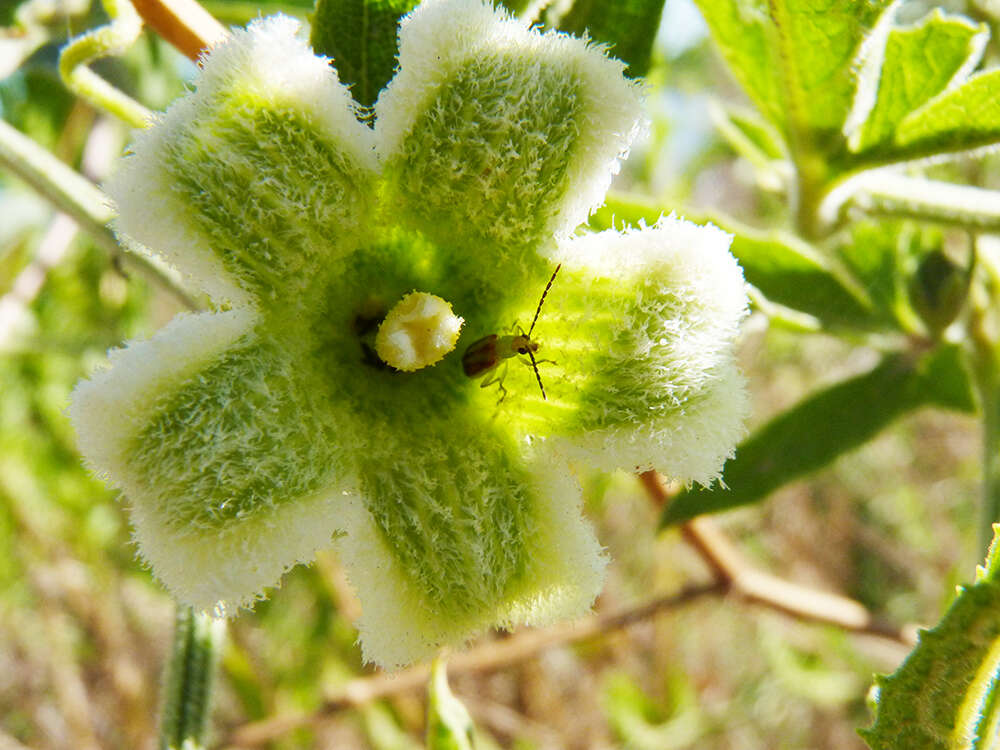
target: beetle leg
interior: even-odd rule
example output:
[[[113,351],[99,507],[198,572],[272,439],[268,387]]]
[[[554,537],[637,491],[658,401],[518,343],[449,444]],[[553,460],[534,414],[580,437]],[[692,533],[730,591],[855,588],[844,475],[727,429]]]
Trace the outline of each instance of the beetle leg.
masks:
[[[507,389],[504,387],[503,382],[506,376],[509,362],[505,361],[502,365],[489,375],[481,382],[480,387],[485,388],[493,384],[497,384],[501,394],[497,402],[498,407],[507,396]]]

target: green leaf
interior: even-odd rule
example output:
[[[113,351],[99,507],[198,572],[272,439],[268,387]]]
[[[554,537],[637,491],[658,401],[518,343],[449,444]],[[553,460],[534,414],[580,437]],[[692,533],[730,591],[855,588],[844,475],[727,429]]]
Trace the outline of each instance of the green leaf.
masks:
[[[330,57],[341,81],[351,87],[353,98],[365,107],[373,106],[381,90],[393,76],[396,64],[398,23],[401,16],[413,9],[417,4],[417,0],[317,0],[315,11],[310,20],[312,25],[310,41],[315,53]]]
[[[714,124],[720,133],[737,152],[758,166],[773,161],[787,159],[787,153],[780,135],[770,124],[762,120],[755,112],[742,108],[713,103],[711,114]]]
[[[609,724],[622,746],[634,750],[680,750],[698,746],[698,742],[710,731],[710,723],[700,709],[695,691],[688,676],[681,673],[669,672],[663,675],[663,689],[666,694],[666,701],[655,701],[626,673],[612,673],[605,679],[602,692],[602,705]]]
[[[748,109],[726,106],[714,101],[710,108],[710,115],[717,130],[735,152],[747,160],[755,167],[758,185],[763,189],[778,192],[785,188],[791,173],[787,151],[780,134],[771,124],[761,118],[756,112]]]
[[[742,266],[746,280],[758,289],[770,300],[784,306],[813,316],[820,320],[824,328],[846,328],[871,329],[876,322],[871,304],[863,290],[804,242],[789,234],[775,231],[761,232],[727,222],[720,222],[720,227],[735,234],[731,250]]]
[[[773,39],[774,29],[764,0],[696,0],[719,50],[733,75],[761,111],[779,128],[784,125],[784,109],[780,82],[777,74],[781,64],[781,57]]]
[[[896,131],[896,158],[911,158],[942,152],[961,152],[995,145],[1000,139],[1000,70],[994,69],[972,77],[962,86],[942,94],[903,119]]]
[[[885,325],[909,333],[922,333],[923,329],[909,302],[905,282],[906,277],[916,265],[918,258],[940,244],[942,236],[938,229],[920,229],[911,222],[863,221],[852,225],[847,239],[836,247],[836,254],[853,276],[864,288],[874,307],[874,317]]]
[[[937,348],[935,352],[923,359],[916,372],[918,387],[922,389],[925,399],[921,405],[934,406],[970,414],[977,410],[977,402],[972,387],[963,352],[959,345],[945,345]]]
[[[812,146],[827,140],[839,143],[840,132],[852,103],[856,84],[856,61],[863,52],[862,45],[882,13],[892,4],[887,0],[697,0],[714,38],[733,73],[760,109],[795,142],[808,140]]]
[[[876,98],[863,124],[852,133],[849,142],[851,149],[858,152],[892,141],[897,127],[906,116],[942,92],[951,82],[964,78],[980,59],[988,34],[985,26],[977,25],[960,16],[947,16],[937,9],[915,26],[893,29],[887,38]]]
[[[893,675],[879,677],[876,682],[876,718],[874,726],[859,732],[873,750],[948,750],[952,748],[992,748],[996,741],[996,706],[998,678],[1000,674],[1000,585],[998,574],[996,526],[994,539],[985,565],[979,569],[975,584],[962,588],[942,620],[931,630],[921,632],[917,646]]]
[[[790,481],[825,466],[842,454],[863,444],[899,417],[921,406],[932,405],[968,412],[974,410],[974,400],[958,346],[942,346],[920,359],[904,354],[887,355],[875,369],[809,396],[762,427],[736,449],[736,458],[727,464],[724,474],[725,487],[718,485],[704,489],[689,489],[677,496],[667,508],[662,518],[662,525],[678,523],[704,513],[716,512],[756,502]]]
[[[586,32],[595,41],[610,44],[612,55],[628,64],[627,74],[633,77],[643,76],[648,72],[653,44],[659,25],[665,0],[576,0],[569,11],[564,15],[559,25],[559,29],[579,36]]]

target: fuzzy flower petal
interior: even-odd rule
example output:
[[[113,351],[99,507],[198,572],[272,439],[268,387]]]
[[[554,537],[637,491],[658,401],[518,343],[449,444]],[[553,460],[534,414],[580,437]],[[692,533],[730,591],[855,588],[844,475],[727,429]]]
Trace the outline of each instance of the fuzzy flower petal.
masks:
[[[353,249],[372,209],[375,164],[370,131],[354,117],[356,106],[330,66],[295,35],[298,23],[281,16],[254,22],[208,54],[194,94],[181,99],[168,109],[157,125],[137,135],[131,151],[106,188],[120,211],[115,229],[161,254],[217,302],[295,301],[314,278],[318,265],[331,269],[338,258]]]
[[[638,88],[623,76],[624,64],[605,55],[602,49],[561,33],[540,34],[478,0],[438,0],[424,3],[402,22],[400,32],[400,70],[376,103],[378,148],[398,205],[411,223],[434,239],[488,263],[494,245],[533,248],[575,228],[603,199],[619,159],[626,154],[637,131]]]
[[[553,456],[515,448],[501,431],[482,420],[457,415],[444,431],[417,409],[405,418],[411,430],[402,431],[398,414],[391,422],[370,424],[361,467],[361,496],[347,508],[346,534],[338,541],[339,552],[362,602],[363,614],[358,624],[365,658],[393,668],[430,655],[442,645],[461,643],[486,628],[543,623],[585,611],[600,590],[606,561],[592,531],[581,515],[580,490],[562,463]],[[412,454],[414,444],[419,447],[419,462],[399,462],[400,454]]]
[[[148,341],[134,343],[111,354],[110,367],[81,382],[74,391],[70,411],[82,451],[93,468],[123,490],[130,502],[132,521],[141,553],[161,580],[179,599],[199,608],[226,612],[248,604],[295,563],[312,559],[317,549],[328,547],[337,528],[337,510],[346,502],[340,491],[350,477],[341,443],[332,437],[340,428],[304,373],[300,357],[271,340],[261,340],[254,327],[255,315],[239,308],[230,312],[179,316]]]
[[[748,311],[742,271],[728,250],[732,237],[713,226],[700,226],[672,216],[663,218],[654,226],[625,232],[608,231],[573,238],[561,244],[556,258],[562,262],[558,305],[546,312],[546,347],[559,364],[551,370],[561,381],[550,389],[563,403],[562,416],[552,430],[568,439],[569,452],[598,468],[640,470],[655,468],[679,480],[709,484],[719,476],[724,462],[741,436],[748,407],[743,381],[733,363],[733,345],[740,322]]]

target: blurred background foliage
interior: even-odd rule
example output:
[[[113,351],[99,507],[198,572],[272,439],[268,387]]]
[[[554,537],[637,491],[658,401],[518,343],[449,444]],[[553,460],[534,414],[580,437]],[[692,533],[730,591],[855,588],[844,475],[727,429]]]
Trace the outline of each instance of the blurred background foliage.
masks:
[[[173,296],[108,254],[19,180],[0,171],[0,748],[153,748],[159,675],[169,645],[173,603],[135,560],[122,503],[81,465],[65,411],[72,385],[101,361],[106,350],[129,338],[148,336],[180,309]],[[452,687],[475,718],[480,748],[782,749],[864,748],[854,729],[871,721],[864,698],[873,673],[894,670],[907,651],[901,644],[800,622],[734,601],[710,597],[584,644],[551,648],[538,657],[499,670],[453,676]],[[934,623],[982,555],[977,520],[980,467],[978,423],[967,412],[917,409],[821,469],[768,495],[766,502],[729,511],[718,521],[753,562],[798,582],[851,596],[894,623]],[[654,212],[675,210],[693,217],[731,216],[758,228],[786,223],[790,207],[720,133],[718,105],[746,102],[709,42],[706,25],[690,0],[668,0],[647,70],[649,135],[635,150],[614,187],[645,198]],[[322,555],[314,567],[294,569],[271,598],[234,621],[222,660],[214,722],[216,742],[247,721],[313,711],[351,679],[368,673],[354,644],[357,605],[333,556]],[[99,4],[83,0],[0,1],[0,117],[96,182],[103,180],[129,138],[126,128],[66,92],[57,75],[58,50],[70,36],[107,21]],[[757,311],[746,323],[739,354],[753,393],[753,430],[815,391],[874,368],[895,323],[862,334],[837,322],[807,332]],[[661,532],[659,513],[631,476],[591,477],[581,467],[589,512],[614,561],[597,611],[610,611],[709,577],[704,566],[673,527]],[[355,709],[329,713],[264,745],[274,748],[421,748],[425,699],[418,689]],[[148,32],[122,58],[99,61],[94,69],[150,108],[162,109],[183,91],[195,71],[193,64]],[[879,244],[962,248],[964,232],[899,222],[857,225],[843,235],[841,263],[865,263],[882,256],[851,251]],[[279,11],[306,18],[311,2],[262,3],[216,0],[203,4],[227,25]],[[941,177],[991,186],[1000,185],[997,156],[933,168]],[[888,318],[916,314],[894,306],[897,273],[891,268],[866,289]],[[984,10],[955,1],[949,8],[991,22]],[[814,314],[850,314],[849,308],[820,304]],[[931,6],[909,3],[914,19]],[[923,251],[901,257],[913,264]]]

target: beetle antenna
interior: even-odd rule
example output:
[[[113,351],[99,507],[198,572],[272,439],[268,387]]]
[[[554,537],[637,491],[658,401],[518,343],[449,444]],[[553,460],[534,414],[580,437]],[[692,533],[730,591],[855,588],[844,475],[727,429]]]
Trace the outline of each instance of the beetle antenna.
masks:
[[[530,338],[532,332],[547,294],[553,283],[561,267],[561,263],[557,265],[557,266],[544,290],[542,294],[531,325],[526,338]],[[539,383],[541,386],[541,382],[539,378]],[[544,397],[544,388],[542,392]],[[531,361],[534,361],[533,356]],[[537,374],[537,367],[536,369],[536,376]]]
[[[527,352],[531,361],[538,383],[540,387],[543,398],[543,400],[547,400],[546,394],[541,380],[536,361],[530,348],[529,348]]]

